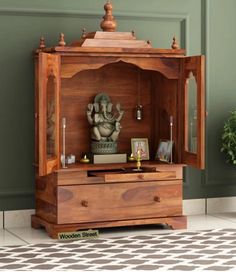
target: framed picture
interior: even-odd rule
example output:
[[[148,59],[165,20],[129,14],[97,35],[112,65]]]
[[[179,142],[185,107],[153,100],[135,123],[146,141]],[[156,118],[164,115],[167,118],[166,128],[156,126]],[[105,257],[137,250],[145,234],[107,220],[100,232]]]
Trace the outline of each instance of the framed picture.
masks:
[[[156,157],[156,159],[165,162],[171,162],[171,157],[173,145],[173,141],[167,140],[160,140],[157,150]]]
[[[137,157],[137,153],[139,149],[140,152],[142,161],[143,160],[149,160],[149,151],[148,138],[132,138],[131,141],[131,149],[132,153],[135,158]]]

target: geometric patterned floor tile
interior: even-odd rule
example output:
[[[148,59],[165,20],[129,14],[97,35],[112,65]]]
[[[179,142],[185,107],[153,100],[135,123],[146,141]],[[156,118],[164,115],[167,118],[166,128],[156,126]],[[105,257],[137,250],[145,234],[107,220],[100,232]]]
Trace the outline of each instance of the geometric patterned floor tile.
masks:
[[[236,271],[236,229],[193,231],[189,232],[184,231],[143,235],[136,235],[125,237],[104,238],[91,240],[61,241],[50,243],[31,244],[16,246],[4,246],[0,247],[0,270],[23,271],[41,270],[62,271],[72,270],[77,271],[167,271]]]

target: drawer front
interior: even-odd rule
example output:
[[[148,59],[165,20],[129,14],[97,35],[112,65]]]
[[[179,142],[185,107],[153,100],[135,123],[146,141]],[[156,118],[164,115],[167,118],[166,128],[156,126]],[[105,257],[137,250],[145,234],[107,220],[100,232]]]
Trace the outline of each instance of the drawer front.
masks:
[[[119,220],[162,217],[169,216],[178,216],[182,214],[182,180],[172,180],[174,181],[126,183],[119,183],[69,186],[58,186],[58,224],[63,224],[89,222],[95,222]]]
[[[107,182],[120,182],[139,181],[152,181],[163,180],[176,179],[176,172],[174,171],[164,171],[160,172],[153,172],[147,173],[143,172],[139,173],[134,173],[114,174],[105,174],[104,176],[104,180]]]

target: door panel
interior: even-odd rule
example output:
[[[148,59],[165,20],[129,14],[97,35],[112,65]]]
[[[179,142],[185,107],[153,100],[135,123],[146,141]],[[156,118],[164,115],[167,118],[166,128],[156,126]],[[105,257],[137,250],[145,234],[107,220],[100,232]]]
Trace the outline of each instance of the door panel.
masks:
[[[184,102],[183,104],[184,110],[183,119],[184,117],[183,150],[183,162],[189,165],[202,169],[204,169],[205,165],[205,92],[204,69],[204,56],[195,56],[193,57],[186,57],[184,60],[184,84],[183,97]]]
[[[39,176],[46,175],[52,173],[53,169],[59,169],[59,105],[60,75],[60,56],[51,54],[43,53],[39,53],[39,84],[38,88],[39,92],[39,125],[40,129],[39,134]]]

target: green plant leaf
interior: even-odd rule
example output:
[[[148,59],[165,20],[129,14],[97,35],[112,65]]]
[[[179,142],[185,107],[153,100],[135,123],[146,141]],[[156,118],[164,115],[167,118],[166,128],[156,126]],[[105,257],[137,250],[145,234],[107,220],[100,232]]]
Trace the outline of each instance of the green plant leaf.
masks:
[[[222,138],[221,136],[222,143],[220,151],[225,153],[226,155],[226,162],[233,163],[231,164],[236,164],[236,120],[236,110],[234,111],[232,111],[230,117],[226,120],[224,124],[223,129]]]

